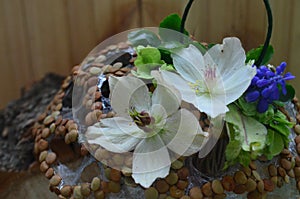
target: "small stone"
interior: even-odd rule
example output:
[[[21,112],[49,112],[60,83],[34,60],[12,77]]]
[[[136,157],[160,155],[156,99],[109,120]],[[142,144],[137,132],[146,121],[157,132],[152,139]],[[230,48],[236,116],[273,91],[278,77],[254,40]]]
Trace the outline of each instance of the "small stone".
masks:
[[[48,142],[46,140],[42,139],[40,139],[38,143],[38,148],[40,151],[44,151],[44,150],[48,149]]]
[[[42,151],[39,156],[39,162],[43,162],[46,158],[48,153],[48,151]]]
[[[299,135],[300,133],[300,125],[298,124],[297,123],[294,127],[295,133]]]
[[[286,176],[286,172],[285,169],[281,168],[283,167],[278,167],[278,172],[281,177],[282,177]]]
[[[87,84],[89,87],[97,85],[99,80],[98,77],[94,76],[90,77],[87,81]]]
[[[170,189],[170,196],[175,198],[179,198],[183,196],[184,195],[184,191],[180,189],[179,190],[176,186],[172,186]]]
[[[101,160],[107,159],[111,156],[110,155],[108,151],[100,147],[96,150],[94,157],[95,155],[95,158],[99,161],[103,161]]]
[[[94,61],[100,63],[104,62],[106,60],[106,56],[105,55],[101,55],[97,57]]]
[[[45,161],[46,159],[46,163],[50,165],[54,163],[56,159],[56,154],[53,152],[49,152],[47,155]]]
[[[223,194],[218,194],[213,196],[215,197],[212,199],[225,199],[226,198],[226,194],[224,192]]]
[[[52,186],[56,186],[59,185],[62,179],[61,178],[59,175],[56,175],[52,176],[52,177],[49,182],[50,182],[51,187]]]
[[[203,199],[203,195],[201,189],[198,187],[194,187],[190,189],[189,194],[190,198],[193,199]]]
[[[123,65],[123,63],[121,62],[115,62],[117,63],[113,64],[113,68],[118,69],[120,69]]]
[[[298,181],[297,184],[297,189],[300,190],[300,181]]]
[[[56,126],[56,122],[54,123],[52,123],[49,128],[50,129],[50,133],[53,133],[55,130]]]
[[[109,168],[105,168],[104,173],[105,177],[110,180],[110,174],[112,169],[108,167]]]
[[[110,178],[112,181],[119,182],[121,179],[121,172],[120,171],[115,169],[111,169],[110,174]]]
[[[168,183],[164,180],[162,179],[163,180],[158,180],[155,185],[155,187],[159,193],[166,193],[169,189],[170,188]]]
[[[82,183],[81,186],[81,194],[86,197],[89,196],[91,191],[90,188],[89,184],[85,183]]]
[[[51,115],[55,118],[59,115],[60,115],[60,111],[54,111],[54,113],[53,111]]]
[[[212,196],[213,194],[212,187],[212,183],[210,182],[208,182],[204,184],[201,189],[203,194],[206,196]]]
[[[256,168],[256,163],[253,161],[251,161],[249,165],[251,169],[256,170],[257,166]]]
[[[285,176],[283,177],[285,178],[283,178],[286,183],[289,183],[290,181],[289,176],[287,175]]]
[[[246,188],[247,190],[246,185],[242,184],[238,184],[234,187],[236,188],[233,190],[234,193],[239,194],[243,194],[246,190]]]
[[[256,190],[251,192],[250,191],[247,195],[247,198],[250,199],[262,199],[262,194],[260,193]]]
[[[177,176],[178,174],[179,179],[184,180],[186,180],[189,175],[189,170],[185,167],[181,168],[181,169],[177,171]]]
[[[48,128],[44,128],[42,132],[42,138],[47,138],[50,134],[50,129]]]
[[[281,166],[286,170],[288,170],[286,171],[290,170],[292,165],[291,166],[291,162],[284,158],[283,157],[280,161]]]
[[[248,167],[243,167],[242,171],[245,173],[247,177],[250,177],[251,175],[251,169]]]
[[[64,136],[67,130],[65,126],[61,125],[59,127],[58,125],[57,132],[58,134]]]
[[[91,190],[94,191],[98,190],[100,188],[100,184],[101,182],[100,178],[96,177],[94,177],[91,183]]]
[[[109,193],[109,191],[110,191],[108,186],[108,182],[102,181],[101,182],[101,188],[104,192],[105,193]]]
[[[288,149],[284,148],[281,152],[282,155],[289,155],[290,153],[290,151]]]
[[[76,130],[77,132],[78,128],[78,125],[76,123],[72,123],[67,127],[68,129],[68,131]]]
[[[115,193],[116,193],[120,192],[121,188],[120,183],[114,182],[115,181],[110,181],[108,184],[108,188],[110,192]]]
[[[45,176],[45,177],[49,179],[54,175],[54,171],[53,168],[50,168],[46,171]]]
[[[41,172],[46,172],[48,170],[49,166],[44,160],[42,163],[41,161],[40,168]]]
[[[222,182],[223,187],[225,190],[230,192],[234,190],[235,186],[235,184],[234,180],[232,176],[224,176],[221,182]]]
[[[272,192],[273,191],[275,187],[272,181],[268,179],[264,179],[263,181],[264,185],[264,190],[270,192]]]
[[[289,177],[294,178],[295,178],[294,170],[292,169],[288,171],[287,174]]]
[[[300,166],[299,168],[298,166],[294,168],[294,173],[296,178],[299,178],[300,176]]]
[[[65,197],[70,197],[72,193],[72,186],[66,185],[61,189],[61,195]]]
[[[153,187],[151,187],[145,190],[145,199],[157,199],[158,197],[158,191]]]
[[[279,188],[283,186],[283,178],[280,176],[278,176],[277,181],[277,187],[279,187]]]
[[[94,195],[95,199],[105,199],[105,194],[103,190],[99,190],[95,192],[94,191]]]
[[[257,190],[261,193],[263,193],[264,189],[264,183],[261,179],[257,184]]]
[[[218,180],[213,180],[212,183],[212,189],[214,193],[218,194],[222,194],[224,191],[223,187],[220,181]]]
[[[251,192],[255,190],[257,185],[255,181],[251,178],[248,178],[246,185],[245,183],[247,192]]]
[[[296,156],[295,158],[295,162],[298,167],[300,167],[300,156]]]
[[[49,125],[55,120],[53,116],[50,115],[46,117],[43,122],[44,125],[47,126]]]
[[[83,199],[83,197],[81,193],[81,187],[79,186],[75,186],[73,191],[73,195],[74,199]]]
[[[272,176],[270,180],[275,184],[273,185],[277,185],[278,177],[279,176],[273,176],[273,178]]]
[[[183,196],[179,199],[191,199],[191,197],[186,195],[184,196]]]
[[[277,176],[277,168],[272,164],[271,164],[268,166],[269,174],[271,177],[276,176]]]
[[[78,136],[78,130],[72,130],[68,133],[69,136],[69,140],[71,143],[76,141]]]
[[[246,184],[247,180],[247,178],[244,172],[240,171],[237,171],[234,175],[234,179],[237,184]]]
[[[168,173],[170,174],[165,178],[166,182],[170,185],[175,185],[178,181],[178,175],[176,173],[170,172],[172,173]]]
[[[112,158],[113,161],[116,166],[120,166],[124,164],[124,155],[120,154],[115,154]]]
[[[89,72],[93,75],[99,75],[100,74],[102,70],[100,68],[96,67],[91,67],[89,70]]]
[[[300,154],[300,144],[299,142],[296,146],[297,153]]]
[[[254,171],[253,169],[252,174],[257,181],[261,180],[261,178],[259,174],[255,169]]]
[[[55,109],[56,111],[60,111],[61,110],[63,106],[62,103],[60,103],[56,105]]]
[[[183,167],[183,165],[184,165],[182,161],[178,160],[176,160],[171,164],[171,168],[175,169],[176,170],[177,170]]]
[[[187,182],[189,181],[179,180],[176,185],[177,185],[178,188],[182,190],[185,190],[187,187],[189,183]]]

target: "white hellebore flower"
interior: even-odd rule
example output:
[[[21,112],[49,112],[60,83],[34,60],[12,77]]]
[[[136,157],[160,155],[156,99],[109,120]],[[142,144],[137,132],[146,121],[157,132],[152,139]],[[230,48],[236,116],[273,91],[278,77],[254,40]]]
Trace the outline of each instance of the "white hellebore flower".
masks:
[[[256,68],[251,66],[254,63],[245,64],[246,58],[245,52],[239,39],[233,37],[223,39],[223,44],[218,44],[209,49],[203,56],[199,50],[195,46],[191,45],[186,48],[175,50],[172,55],[174,66],[178,73],[178,74],[167,71],[162,71],[162,75],[164,80],[178,89],[181,94],[183,100],[193,104],[198,109],[206,113],[213,118],[228,111],[227,105],[239,98],[246,90],[250,84],[253,77],[256,73]]]
[[[111,96],[111,103],[114,110],[117,114],[116,117],[103,119],[97,124],[88,128],[86,135],[89,144],[97,144],[112,152],[119,153],[133,151],[132,176],[136,183],[140,183],[143,187],[149,187],[158,178],[166,177],[169,173],[171,162],[175,158],[175,154],[187,156],[197,152],[201,149],[205,136],[197,120],[192,113],[185,109],[180,109],[181,100],[180,95],[162,84],[162,80],[158,74],[158,71],[153,71],[151,75],[157,79],[157,87],[151,96],[148,89],[143,81],[135,77],[125,76],[127,77],[110,77],[109,81]]]

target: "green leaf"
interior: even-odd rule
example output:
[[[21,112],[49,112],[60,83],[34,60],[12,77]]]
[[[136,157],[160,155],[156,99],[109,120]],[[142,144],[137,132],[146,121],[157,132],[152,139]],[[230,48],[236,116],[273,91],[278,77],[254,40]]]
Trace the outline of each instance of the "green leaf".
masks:
[[[285,96],[282,92],[282,90],[280,86],[279,88],[280,92],[280,96],[279,100],[283,102],[291,101],[295,96],[295,90],[292,85],[286,84],[286,88],[287,92]]]
[[[226,145],[225,156],[227,161],[231,161],[236,159],[238,156],[241,150],[241,145],[239,141],[237,140],[230,140],[227,146]]]
[[[133,31],[128,34],[128,39],[132,44],[134,46],[140,46],[138,45],[146,46],[151,45],[149,46],[157,47],[161,42],[157,35],[153,32],[149,30],[143,29],[139,30]]]
[[[238,157],[238,162],[245,167],[249,166],[249,165],[251,161],[251,156],[249,152],[242,150],[241,151]]]
[[[235,105],[232,104],[228,106],[230,111],[226,113],[225,120],[227,122],[233,124],[235,132],[238,136],[238,139],[241,141],[242,145],[242,149],[246,151],[255,151],[263,149],[265,145],[266,136],[267,134],[267,130],[265,126],[253,118],[252,117],[248,117],[242,114]]]
[[[269,106],[267,111],[263,113],[256,112],[255,118],[260,122],[265,124],[269,124],[273,119],[274,115],[274,110],[272,106]]]
[[[244,115],[249,116],[253,116],[257,113],[256,104],[257,103],[250,103],[245,100],[244,96],[242,96],[237,100],[237,104],[242,111]]]
[[[257,48],[251,50],[247,52],[246,61],[247,64],[250,60],[254,60],[257,61],[262,51],[263,47],[263,45],[262,45]],[[262,61],[261,65],[264,65],[268,63],[272,57],[274,53],[274,50],[272,46],[270,44],[267,49],[267,51]]]
[[[175,14],[171,14],[163,19],[160,23],[159,27],[163,28],[170,29],[180,32],[181,22],[182,21],[180,16],[178,14],[174,13]],[[189,36],[189,33],[185,30],[184,29],[184,34]]]
[[[159,68],[162,70],[172,71],[176,71],[174,67],[173,66],[173,65],[168,64],[164,64]]]
[[[273,143],[268,146],[268,149],[271,155],[275,156],[279,154],[283,150],[284,146],[284,142],[281,135],[277,133],[273,130],[272,129],[268,129],[268,137],[272,137],[273,139]]]
[[[279,133],[286,137],[288,137],[290,133],[290,130],[286,125],[274,122],[272,122],[270,123],[270,127],[271,127]]]

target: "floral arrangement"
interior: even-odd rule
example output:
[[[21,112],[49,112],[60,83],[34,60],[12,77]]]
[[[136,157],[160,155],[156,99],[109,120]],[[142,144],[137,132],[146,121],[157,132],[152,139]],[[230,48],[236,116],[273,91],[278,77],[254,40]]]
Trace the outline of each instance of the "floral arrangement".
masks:
[[[287,102],[294,98],[295,92],[293,88],[287,81],[296,78],[290,73],[285,73],[286,63],[282,62],[278,67],[268,64],[273,54],[273,48],[269,44],[270,28],[265,44],[246,53],[239,39],[233,37],[225,38],[222,44],[212,44],[204,45],[190,38],[188,32],[184,28],[184,23],[192,1],[190,1],[182,20],[178,15],[173,14],[165,18],[161,23],[157,33],[148,29],[141,29],[130,32],[127,36],[137,55],[130,75],[120,77],[110,76],[108,80],[110,95],[109,99],[116,116],[111,118],[106,118],[88,128],[86,133],[87,143],[92,144],[97,144],[109,151],[116,153],[133,152],[133,157],[131,170],[134,181],[145,187],[150,187],[156,179],[166,177],[169,173],[172,162],[181,156],[188,156],[200,152],[211,137],[221,134],[214,131],[226,131],[229,139],[225,152],[226,163],[224,169],[237,163],[247,167],[251,161],[263,156],[270,160],[290,144],[290,129],[294,124],[288,121],[285,114],[281,110]],[[210,130],[206,131],[202,128],[197,117],[183,104],[188,104],[198,111],[207,115],[211,121],[217,120],[225,122],[224,128],[217,129],[212,125]]]

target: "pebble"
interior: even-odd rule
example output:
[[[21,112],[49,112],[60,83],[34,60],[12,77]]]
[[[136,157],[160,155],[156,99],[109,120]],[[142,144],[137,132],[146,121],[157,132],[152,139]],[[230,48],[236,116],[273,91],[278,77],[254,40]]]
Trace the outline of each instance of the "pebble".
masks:
[[[250,191],[247,195],[247,198],[250,199],[262,199],[262,194],[260,193],[256,190],[251,192]]]
[[[91,191],[88,183],[82,183],[81,186],[81,194],[86,197],[89,196]]]
[[[94,193],[94,197],[97,199],[105,199],[105,194],[103,190],[99,190],[95,192]]]
[[[46,158],[48,153],[48,151],[42,151],[39,156],[39,162],[43,162]]]
[[[203,194],[206,196],[212,196],[213,194],[212,187],[212,183],[210,182],[208,182],[204,184],[201,189]]]
[[[271,177],[276,176],[277,176],[277,168],[272,164],[271,163],[268,167],[269,174]]]
[[[222,182],[221,180],[224,189],[227,191],[229,191],[229,192],[234,190],[235,184],[234,180],[232,176],[225,176],[222,178]]]
[[[253,161],[251,161],[249,165],[251,169],[256,170],[257,167],[255,162]]]
[[[123,65],[123,63],[121,62],[116,62],[115,65],[114,63],[112,67],[116,69],[120,69]]]
[[[44,119],[43,124],[47,126],[49,125],[55,120],[53,116],[51,115],[48,116]]]
[[[288,171],[289,170],[290,170],[292,166],[291,162],[284,158],[283,157],[280,161],[281,166]]]
[[[269,179],[275,184],[273,185],[277,185],[278,177],[279,176],[274,176]]]
[[[69,132],[70,131],[75,130],[77,131],[78,129],[78,125],[76,123],[73,123],[69,124],[67,128]]]
[[[300,176],[300,166],[299,168],[298,166],[294,168],[294,173],[296,178],[299,178]]]
[[[44,160],[42,163],[41,161],[40,168],[41,172],[46,172],[48,170],[49,166]]]
[[[52,123],[49,128],[51,133],[53,133],[54,132],[57,125],[56,126],[56,122],[54,123]]]
[[[119,182],[121,179],[121,172],[120,171],[115,169],[111,169],[110,172],[110,178],[112,181]]]
[[[172,186],[169,191],[170,191],[170,196],[175,198],[179,198],[183,196],[184,195],[184,191],[180,189],[175,186]]]
[[[60,111],[54,111],[54,113],[53,111],[51,115],[55,118],[59,115],[60,115]]]
[[[300,190],[300,181],[298,181],[297,184],[297,189]]]
[[[91,67],[89,71],[92,75],[99,75],[101,73],[101,69],[97,67]]]
[[[176,173],[170,172],[172,173],[168,173],[170,174],[165,178],[166,182],[170,185],[175,185],[178,181],[178,175]]]
[[[50,179],[54,174],[54,169],[52,168],[50,168],[46,171],[45,176],[46,178]]]
[[[113,161],[116,166],[119,166],[124,164],[124,155],[122,154],[115,154],[112,158]]]
[[[161,179],[162,180],[158,180],[155,185],[155,187],[159,193],[165,193],[169,190],[170,186],[169,185],[165,180]]]
[[[101,55],[99,56],[93,61],[98,62],[100,63],[105,61],[106,60],[106,56],[105,55]]]
[[[264,185],[264,190],[270,192],[272,192],[273,191],[275,187],[272,181],[268,179],[264,179],[263,181]]]
[[[50,129],[48,128],[44,128],[42,131],[42,138],[47,138],[50,134]]]
[[[180,198],[181,199],[191,199],[191,197],[186,195],[185,195]]]
[[[77,140],[78,134],[78,130],[72,130],[68,133],[66,134],[69,135],[68,138],[70,142],[75,142]]]
[[[158,191],[153,187],[151,187],[145,190],[145,199],[157,199],[158,197]]]
[[[116,71],[114,74],[114,75],[119,77],[124,76],[124,73],[121,71]]]
[[[279,188],[283,186],[283,178],[280,176],[278,176],[277,181],[277,185]]]
[[[50,185],[55,186],[59,185],[62,179],[59,175],[53,175],[49,182],[50,182]]]
[[[252,174],[257,181],[261,180],[261,178],[259,174],[255,169],[254,171],[253,169]]]
[[[288,171],[287,174],[289,177],[294,178],[295,178],[294,170],[292,169]]]
[[[184,165],[182,161],[178,160],[176,160],[171,164],[171,168],[175,169],[176,170],[181,169],[183,166]]]
[[[67,130],[65,126],[61,125],[59,127],[58,125],[57,132],[58,134],[64,136],[65,136]]]
[[[48,149],[48,142],[46,140],[42,139],[40,139],[38,143],[38,148],[40,151],[44,151],[44,150]]]
[[[218,194],[214,196],[214,199],[225,199],[226,198],[226,194],[224,193],[222,194]]]
[[[100,147],[96,150],[96,151],[94,155],[97,160],[100,161],[105,160],[103,159],[108,159],[110,156],[109,152],[106,150]]]
[[[243,167],[242,171],[245,173],[247,177],[250,177],[251,175],[251,169],[248,167]]]
[[[176,185],[179,189],[184,190],[186,189],[189,183],[187,182],[189,181],[179,180]]]
[[[224,191],[223,187],[220,181],[218,180],[213,180],[212,183],[212,189],[214,193],[218,194],[222,194]]]
[[[190,198],[193,199],[203,199],[203,195],[201,189],[198,187],[194,187],[190,189],[189,194]]]
[[[284,148],[281,152],[281,154],[285,155],[289,155],[290,153],[290,151],[288,149]]]
[[[297,123],[294,127],[295,132],[298,136],[300,133],[300,125],[298,124]]]
[[[94,177],[91,183],[91,190],[94,191],[98,190],[100,188],[100,184],[101,182],[100,178],[96,177]]]
[[[250,192],[255,190],[257,185],[255,181],[251,178],[248,178],[246,185],[245,183],[247,192]]]
[[[52,164],[55,162],[57,156],[56,155],[54,152],[49,152],[47,155],[45,160],[47,164],[51,165]]]
[[[257,190],[261,193],[263,193],[264,189],[264,183],[261,179],[257,184]]]
[[[299,142],[296,146],[297,153],[300,154],[300,144]]]
[[[87,81],[88,88],[89,87],[97,85],[99,80],[98,77],[94,76],[90,77]]]
[[[184,180],[186,180],[189,175],[189,171],[188,168],[184,167],[182,168],[177,171],[177,176],[178,174],[179,179]]]
[[[281,168],[283,167],[278,167],[278,172],[281,177],[282,177],[286,176],[286,172],[285,169]]]
[[[61,195],[65,197],[70,197],[72,192],[72,186],[68,185],[65,185],[61,190]]]
[[[73,195],[74,199],[82,199],[83,197],[81,193],[81,187],[79,186],[75,186],[73,191]]]
[[[247,178],[244,172],[240,171],[237,171],[234,175],[234,179],[237,184],[246,184],[247,180]]]
[[[233,190],[234,193],[239,194],[243,194],[246,190],[247,189],[246,185],[242,184],[238,184],[234,187],[236,188]]]

